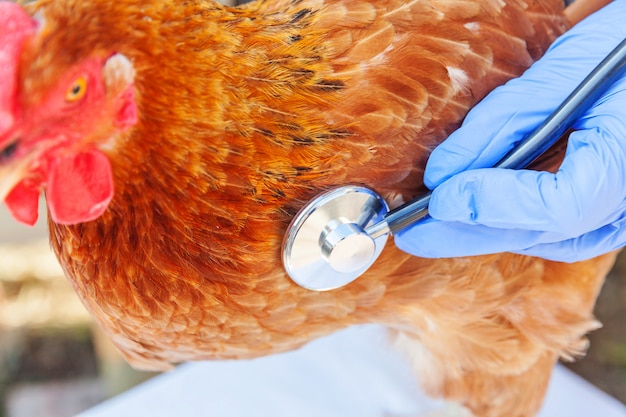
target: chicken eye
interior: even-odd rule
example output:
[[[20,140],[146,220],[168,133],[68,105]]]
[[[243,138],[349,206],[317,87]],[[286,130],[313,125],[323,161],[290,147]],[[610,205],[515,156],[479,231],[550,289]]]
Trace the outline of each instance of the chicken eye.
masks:
[[[74,102],[81,99],[85,95],[87,88],[87,81],[85,76],[81,76],[75,80],[73,84],[69,87],[66,93],[66,101],[70,102]]]

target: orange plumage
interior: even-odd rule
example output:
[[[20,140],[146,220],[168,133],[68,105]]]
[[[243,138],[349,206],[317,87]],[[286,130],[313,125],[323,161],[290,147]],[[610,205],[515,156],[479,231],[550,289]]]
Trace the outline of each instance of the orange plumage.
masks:
[[[389,244],[371,271],[343,289],[319,293],[300,288],[287,278],[280,261],[280,245],[290,219],[303,204],[324,189],[348,183],[371,185],[395,206],[423,191],[422,173],[429,151],[459,125],[467,110],[495,86],[523,72],[568,25],[559,0],[375,0],[295,0],[261,1],[231,9],[209,1],[127,0],[43,0],[25,8],[38,19],[38,28],[23,44],[16,73],[17,128],[0,129],[0,149],[5,149],[2,176],[17,169],[21,146],[44,154],[50,146],[55,158],[33,157],[21,184],[6,199],[17,208],[33,191],[58,182],[58,160],[86,148],[108,157],[115,191],[106,211],[93,220],[68,225],[50,221],[51,243],[73,286],[99,324],[133,366],[161,369],[182,361],[221,358],[247,358],[291,349],[348,325],[375,322],[391,327],[398,345],[411,357],[429,392],[462,402],[478,416],[532,416],[540,406],[551,369],[559,356],[569,358],[585,351],[584,334],[598,326],[591,315],[595,297],[614,258],[612,254],[571,265],[511,254],[437,260],[414,258]],[[87,101],[73,108],[54,100],[60,92],[75,100],[77,74],[87,74]],[[68,209],[51,190],[47,198],[61,213]],[[89,95],[101,75],[99,95]]]

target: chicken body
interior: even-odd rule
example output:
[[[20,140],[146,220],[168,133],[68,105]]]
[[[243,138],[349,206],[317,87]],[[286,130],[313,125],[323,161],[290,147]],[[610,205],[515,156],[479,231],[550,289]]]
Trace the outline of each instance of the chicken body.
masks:
[[[280,262],[280,243],[292,216],[318,192],[345,183],[365,184],[383,194],[391,205],[401,204],[424,190],[421,174],[430,150],[457,127],[468,109],[494,87],[519,74],[568,26],[559,0],[268,0],[232,9],[209,1],[45,0],[26,7],[40,26],[24,45],[17,72],[19,117],[25,127],[29,119],[49,124],[35,133],[52,132],[60,125],[71,152],[87,145],[108,157],[115,191],[105,212],[91,221],[63,224],[50,220],[51,244],[83,303],[133,366],[162,370],[178,362],[216,358],[248,358],[297,348],[306,342],[354,323],[381,323],[395,330],[395,340],[408,354],[431,394],[461,401],[478,416],[531,416],[540,407],[550,373],[558,356],[570,357],[585,351],[584,333],[598,326],[592,317],[593,301],[615,256],[612,254],[571,265],[511,254],[442,260],[420,259],[401,252],[391,242],[377,262],[362,278],[339,290],[317,293],[300,288],[287,277]],[[88,113],[89,103],[58,116],[49,98],[67,74],[80,74],[99,64],[105,86],[102,101],[108,102],[113,92],[133,104],[138,119],[129,115],[122,129],[110,120],[134,109],[104,104],[96,113]],[[40,188],[53,181],[29,177]],[[113,54],[126,58],[107,66]]]

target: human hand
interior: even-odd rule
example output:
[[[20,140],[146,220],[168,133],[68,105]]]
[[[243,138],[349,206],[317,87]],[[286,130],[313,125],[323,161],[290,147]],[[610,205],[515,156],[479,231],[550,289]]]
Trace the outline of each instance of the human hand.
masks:
[[[427,186],[434,189],[429,206],[431,218],[395,234],[396,245],[407,252],[424,257],[443,257],[466,256],[502,252],[512,252],[537,256],[553,260],[571,262],[590,258],[626,245],[626,76],[619,80],[572,126],[576,131],[570,135],[565,158],[557,173],[486,168],[495,164],[512,148],[552,113],[565,98],[582,80],[626,35],[626,0],[616,0],[579,24],[555,41],[547,53],[522,76],[497,89],[470,112],[461,128],[434,150],[427,164],[424,180]]]

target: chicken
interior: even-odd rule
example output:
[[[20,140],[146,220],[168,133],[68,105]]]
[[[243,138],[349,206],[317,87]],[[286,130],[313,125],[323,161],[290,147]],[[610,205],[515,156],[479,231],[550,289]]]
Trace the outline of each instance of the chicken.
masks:
[[[293,215],[321,190],[348,183],[371,185],[395,206],[424,191],[421,174],[430,150],[458,126],[468,109],[497,85],[523,72],[568,25],[560,0],[296,0],[260,1],[232,9],[207,0],[43,0],[23,7],[0,2],[0,72],[0,196],[18,221],[33,223],[37,217],[37,196],[44,189],[50,214],[50,242],[68,278],[89,311],[130,363],[140,368],[163,369],[184,361],[225,358],[247,358],[294,349],[309,341],[355,323],[381,323],[393,330],[392,342],[407,354],[429,393],[462,403],[477,416],[531,417],[540,406],[553,365],[559,357],[569,359],[585,352],[585,333],[599,326],[591,311],[614,254],[571,265],[511,254],[436,260],[408,256],[390,243],[372,269],[357,281],[336,291],[312,292],[295,285],[286,275],[280,261],[281,240]]]

